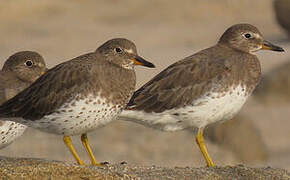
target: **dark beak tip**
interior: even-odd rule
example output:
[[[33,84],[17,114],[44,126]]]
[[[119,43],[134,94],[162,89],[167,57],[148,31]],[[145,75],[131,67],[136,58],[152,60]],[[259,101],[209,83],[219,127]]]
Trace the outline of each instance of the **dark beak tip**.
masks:
[[[155,68],[156,66],[152,63],[150,63],[147,67],[151,68]]]
[[[266,49],[278,52],[285,52],[285,50],[283,48],[273,44],[271,42],[264,40],[264,44],[263,44],[266,48]]]
[[[281,52],[285,52],[286,51],[282,48],[281,48],[277,51]]]
[[[272,51],[281,52],[285,52],[285,50],[283,48],[279,47],[275,47],[271,49]]]
[[[140,65],[151,68],[155,68],[155,65],[152,63],[146,60],[139,56],[138,56],[134,59],[137,61],[142,64],[140,64]]]

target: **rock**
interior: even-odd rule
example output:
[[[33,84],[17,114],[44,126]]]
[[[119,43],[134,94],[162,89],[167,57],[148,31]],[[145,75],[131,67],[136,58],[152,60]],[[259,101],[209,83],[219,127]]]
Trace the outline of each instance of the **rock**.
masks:
[[[274,9],[276,16],[276,18],[281,27],[288,33],[288,37],[290,38],[290,17],[290,1],[288,0],[275,0],[273,3]]]
[[[284,63],[267,73],[262,77],[261,81],[255,90],[253,94],[253,95],[260,103],[267,104],[278,104],[289,103],[290,101],[290,61]],[[289,3],[290,5],[290,0]],[[290,14],[290,9],[289,12]]]
[[[240,161],[244,163],[254,163],[263,162],[267,160],[268,156],[267,148],[264,142],[260,132],[258,128],[256,128],[254,123],[252,119],[250,119],[245,115],[239,114],[232,120],[227,121],[223,123],[210,125],[205,132],[205,137],[212,141],[214,143],[219,145],[224,148],[231,150]]]
[[[195,168],[193,167],[176,167],[172,168],[152,166],[138,166],[117,164],[113,165],[107,165],[103,167],[89,166],[82,166],[56,161],[50,161],[42,159],[22,158],[10,158],[1,156],[0,159],[0,171],[1,179],[76,179],[156,179],[160,180],[167,179],[209,179],[213,180],[230,179],[261,179],[265,180],[280,179],[290,179],[290,173],[282,169],[276,169],[268,167],[264,168],[252,168],[242,165],[210,168],[206,167]]]

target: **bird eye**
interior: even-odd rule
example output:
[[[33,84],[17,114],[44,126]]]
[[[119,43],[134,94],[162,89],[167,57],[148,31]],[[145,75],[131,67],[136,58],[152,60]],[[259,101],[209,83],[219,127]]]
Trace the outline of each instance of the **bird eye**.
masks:
[[[115,47],[115,51],[118,53],[121,53],[122,51],[122,49],[118,47],[116,49]]]
[[[34,63],[30,60],[27,60],[25,63],[26,66],[31,67],[33,64]]]
[[[245,36],[244,37],[248,39],[252,37],[251,34],[247,33],[243,35]]]

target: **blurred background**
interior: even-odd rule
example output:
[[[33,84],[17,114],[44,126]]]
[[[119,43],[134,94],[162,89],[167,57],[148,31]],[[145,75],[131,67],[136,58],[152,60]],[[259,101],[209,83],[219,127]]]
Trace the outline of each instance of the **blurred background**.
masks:
[[[59,63],[88,52],[93,51],[106,40],[117,37],[124,37],[134,41],[137,46],[139,54],[155,64],[158,68],[154,69],[137,68],[137,88],[170,64],[216,43],[220,36],[229,26],[239,23],[250,23],[258,27],[266,39],[284,48],[286,53],[278,53],[267,51],[258,52],[257,55],[261,61],[264,78],[256,93],[246,104],[238,116],[233,120],[223,124],[212,125],[206,131],[207,138],[206,143],[210,154],[217,165],[231,165],[243,163],[253,166],[268,166],[284,168],[290,170],[290,145],[289,141],[290,113],[290,64],[290,49],[290,42],[287,35],[290,31],[289,24],[290,0],[275,0],[276,6],[279,13],[277,22],[273,0],[245,0],[241,1],[221,0],[185,0],[181,1],[149,0],[132,1],[128,0],[56,0],[29,0],[7,1],[1,0],[0,13],[0,34],[1,44],[0,53],[1,65],[13,53],[24,50],[33,50],[42,54],[49,68]],[[97,160],[115,163],[125,161],[131,164],[174,166],[205,166],[205,162],[195,142],[193,132],[183,131],[172,133],[161,132],[132,123],[115,121],[107,126],[89,134],[89,140]],[[64,145],[61,136],[52,135],[29,129],[24,135],[6,148],[0,151],[0,155],[16,157],[34,157],[74,162],[73,157]],[[80,142],[80,136],[75,136],[73,142],[82,159],[89,163],[88,157]]]

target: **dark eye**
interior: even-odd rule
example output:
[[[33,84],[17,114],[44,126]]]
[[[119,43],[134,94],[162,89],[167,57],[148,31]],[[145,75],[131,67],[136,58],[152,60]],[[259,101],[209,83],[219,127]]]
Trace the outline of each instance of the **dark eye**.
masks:
[[[243,35],[245,36],[244,37],[248,39],[252,37],[251,34],[247,33]]]
[[[122,49],[118,47],[116,49],[115,47],[115,51],[118,53],[121,53],[122,51]]]
[[[33,64],[34,63],[30,60],[27,60],[25,63],[26,66],[31,67]]]

